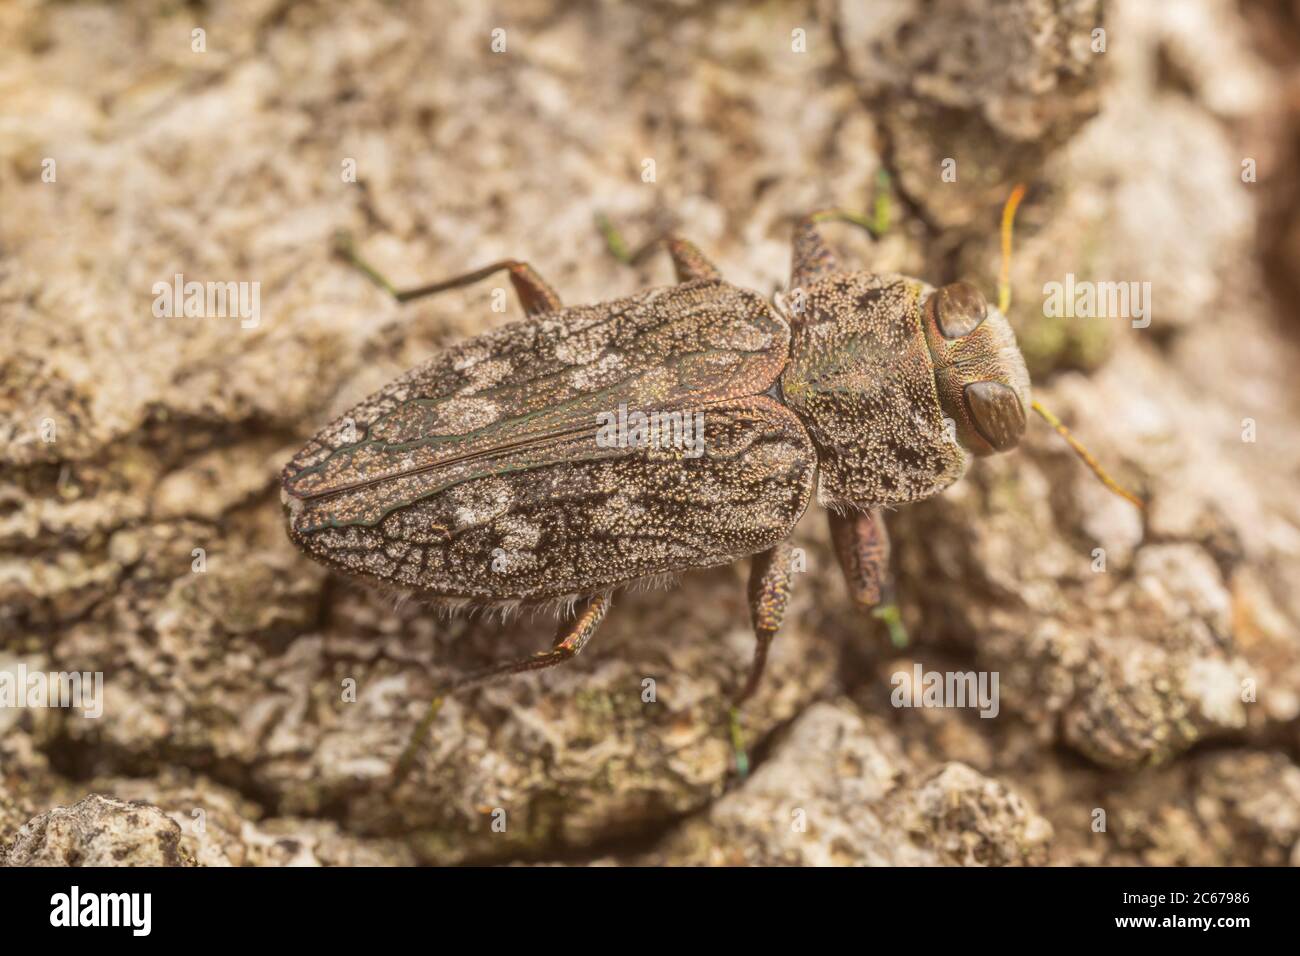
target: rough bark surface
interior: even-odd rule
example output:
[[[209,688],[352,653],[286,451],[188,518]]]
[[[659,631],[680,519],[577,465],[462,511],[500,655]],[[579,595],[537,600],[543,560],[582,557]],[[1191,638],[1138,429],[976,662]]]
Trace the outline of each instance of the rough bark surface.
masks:
[[[1296,120],[1268,98],[1290,74],[1270,7],[1205,0],[1152,4],[1057,0],[702,5],[513,3],[508,18],[483,4],[355,2],[328,11],[270,0],[237,4],[2,4],[0,22],[0,669],[104,672],[105,713],[0,707],[0,863],[315,864],[503,862],[1003,864],[1300,862],[1300,456],[1293,302],[1276,296],[1295,282],[1294,197],[1270,183],[1296,153]],[[670,278],[663,260],[630,271],[607,255],[592,218],[603,211],[635,241],[673,223],[716,260],[729,280],[769,295],[787,282],[791,217],[818,207],[891,201],[892,227],[874,244],[847,228],[833,234],[844,260],[941,283],[965,276],[994,295],[999,206],[1016,180],[1032,187],[1018,225],[1011,315],[1041,398],[1151,504],[1144,515],[1107,493],[1039,421],[1016,453],[982,461],[949,493],[888,516],[910,647],[895,651],[877,623],[854,615],[815,506],[795,532],[806,559],[761,692],[744,713],[755,769],[743,782],[733,774],[725,705],[752,652],[741,567],[686,575],[672,591],[624,594],[585,654],[567,666],[447,700],[409,780],[389,793],[386,776],[441,674],[543,647],[551,619],[447,618],[334,577],[296,552],[285,535],[275,479],[282,464],[322,424],[442,346],[515,317],[492,310],[492,283],[401,307],[330,254],[339,229],[399,285],[413,285],[511,256],[529,260],[570,303],[602,301]],[[1044,317],[1042,285],[1078,279],[1151,282],[1152,323]],[[891,707],[892,674],[924,669],[998,672],[1000,713]],[[154,317],[153,284],[185,279],[260,282],[262,319]],[[1242,182],[1243,159],[1257,162],[1260,182]]]

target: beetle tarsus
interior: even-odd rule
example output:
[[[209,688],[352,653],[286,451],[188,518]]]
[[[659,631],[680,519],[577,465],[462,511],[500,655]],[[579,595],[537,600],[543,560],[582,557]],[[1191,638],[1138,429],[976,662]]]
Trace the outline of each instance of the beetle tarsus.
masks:
[[[873,617],[879,619],[886,625],[892,644],[899,649],[906,648],[909,643],[909,636],[903,623],[899,607],[891,602],[876,607],[872,612]]]
[[[743,780],[748,776],[749,768],[748,756],[745,745],[742,725],[740,719],[739,706],[731,706],[728,712],[729,730],[738,778]]]
[[[434,722],[442,707],[444,697],[440,695],[433,699],[428,710],[410,737],[394,768],[391,787],[398,788],[409,774],[420,749],[427,738]]]

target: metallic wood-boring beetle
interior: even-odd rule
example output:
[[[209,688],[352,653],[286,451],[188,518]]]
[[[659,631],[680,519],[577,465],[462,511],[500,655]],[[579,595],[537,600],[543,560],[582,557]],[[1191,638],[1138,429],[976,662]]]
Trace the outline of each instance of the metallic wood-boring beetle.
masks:
[[[961,281],[938,289],[908,276],[842,270],[824,242],[818,223],[844,215],[831,211],[803,217],[795,226],[791,282],[799,307],[777,310],[758,294],[727,283],[694,245],[674,235],[663,239],[679,283],[594,306],[567,307],[527,263],[511,260],[395,296],[402,301],[466,285],[506,270],[528,317],[468,340],[422,364],[356,406],[313,438],[282,470],[282,494],[291,539],[315,560],[361,578],[453,606],[559,605],[573,608],[548,651],[462,675],[448,692],[507,674],[546,668],[579,654],[605,615],[619,586],[753,557],[748,597],[758,645],[748,678],[733,700],[738,705],[755,691],[790,593],[790,534],[814,495],[828,511],[834,546],[854,602],[868,609],[882,600],[889,550],[880,509],[936,495],[963,475],[971,458],[1014,449],[1024,431],[1031,402],[1029,377],[1010,325],[974,286]],[[621,409],[704,416],[703,455],[664,443],[599,441],[598,423]]]

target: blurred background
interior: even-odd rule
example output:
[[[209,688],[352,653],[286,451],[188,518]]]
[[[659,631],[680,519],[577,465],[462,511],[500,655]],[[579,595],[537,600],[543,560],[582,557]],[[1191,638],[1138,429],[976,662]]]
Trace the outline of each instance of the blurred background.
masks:
[[[0,671],[103,673],[102,716],[66,708],[0,707],[0,862],[244,864],[351,863],[1223,864],[1300,862],[1300,522],[1296,312],[1300,258],[1300,6],[1260,0],[904,0],[764,3],[440,2],[9,2],[0,15]],[[278,468],[323,423],[446,344],[520,316],[492,311],[492,283],[401,307],[331,253],[339,230],[399,286],[431,281],[504,257],[527,259],[574,305],[670,281],[665,260],[630,269],[610,256],[593,219],[604,213],[635,244],[672,225],[710,254],[731,281],[771,295],[787,283],[791,218],[834,204],[887,218],[878,241],[848,226],[830,233],[845,262],[941,283],[964,277],[995,296],[999,209],[1017,181],[1029,186],[1017,225],[1011,316],[1040,396],[1149,507],[1141,513],[1105,491],[1040,421],[1016,453],[982,461],[944,496],[890,514],[907,649],[851,608],[815,506],[795,533],[808,558],[762,692],[744,714],[752,772],[736,775],[724,708],[752,653],[742,566],[687,574],[673,591],[628,594],[578,661],[447,701],[410,780],[390,794],[386,775],[442,674],[544,646],[549,620],[448,619],[336,577],[295,552],[282,530]],[[923,669],[999,674],[1000,712],[891,707],[892,676]],[[1046,315],[1045,284],[1080,281],[1149,283],[1150,322]],[[156,305],[178,273],[187,281],[257,284],[257,313],[185,318]]]

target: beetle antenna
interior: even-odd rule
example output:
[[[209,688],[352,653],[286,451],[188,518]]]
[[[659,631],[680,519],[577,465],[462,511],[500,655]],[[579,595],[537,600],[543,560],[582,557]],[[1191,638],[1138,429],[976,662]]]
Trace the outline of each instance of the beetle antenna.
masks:
[[[1038,401],[1034,400],[1031,404],[1032,409],[1048,423],[1070,446],[1076,454],[1108,489],[1140,509],[1145,509],[1145,503],[1114,480],[1087,449],[1056,416]],[[1011,302],[1010,270],[1014,217],[1026,191],[1025,184],[1017,184],[1013,189],[1004,206],[1001,221],[1001,266],[998,287],[998,310],[1007,315]]]
[[[1026,190],[1024,183],[1015,185],[1003,209],[1001,224],[1001,267],[998,285],[998,297],[999,311],[1007,315],[1011,302],[1010,266],[1014,217]]]
[[[1135,495],[1124,488],[1110,476],[1087,449],[1054,414],[1035,399],[1030,405],[1071,447],[1077,455],[1109,490],[1133,504],[1136,508],[1145,509],[1145,503]]]
[[[813,223],[834,222],[843,222],[855,225],[867,231],[876,237],[881,218],[878,211],[875,218],[851,210],[835,207],[818,210],[808,217]]]

